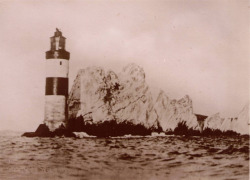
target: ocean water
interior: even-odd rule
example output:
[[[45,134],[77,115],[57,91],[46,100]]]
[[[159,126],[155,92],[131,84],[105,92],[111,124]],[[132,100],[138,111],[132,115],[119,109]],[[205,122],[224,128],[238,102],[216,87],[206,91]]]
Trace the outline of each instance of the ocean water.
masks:
[[[84,138],[80,139],[72,138],[29,138],[17,136],[0,136],[0,179],[82,179],[90,180],[94,179],[109,180],[123,180],[127,179],[131,180],[180,179],[188,179],[192,180],[199,179],[249,179],[249,139],[245,137],[238,138],[220,137],[215,138],[203,137],[170,136],[162,137],[141,137],[119,138]]]

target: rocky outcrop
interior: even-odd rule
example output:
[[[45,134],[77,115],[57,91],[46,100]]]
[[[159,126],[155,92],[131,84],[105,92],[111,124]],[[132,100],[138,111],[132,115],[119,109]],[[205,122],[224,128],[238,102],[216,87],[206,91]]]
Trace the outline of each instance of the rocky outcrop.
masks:
[[[125,67],[119,75],[112,71],[105,72],[101,67],[90,67],[79,71],[69,96],[69,117],[70,119],[82,116],[85,122],[94,123],[99,123],[101,122],[115,120],[119,123],[126,121],[135,124],[141,124],[148,128],[158,128],[157,123],[157,116],[153,107],[153,99],[145,80],[145,74],[142,68],[136,65],[132,64]]]
[[[184,124],[190,129],[196,130],[200,130],[200,126],[199,125],[196,117],[193,113],[192,101],[189,97],[187,94],[184,98],[183,98],[177,101],[178,100],[173,100],[169,99],[163,91],[161,91],[158,96],[156,102],[154,106],[154,108],[158,116],[158,120],[161,127],[162,127],[163,131],[174,131],[178,124]]]
[[[69,109],[69,115],[70,123],[75,124],[71,121],[79,121],[80,115],[85,123],[80,122],[81,126],[90,124],[99,126],[103,123],[114,121],[122,127],[129,126],[130,130],[132,125],[138,126],[137,125],[145,127],[145,132],[150,133],[146,130],[157,131],[173,131],[180,123],[194,130],[199,130],[199,125],[196,116],[193,114],[192,103],[191,99],[187,96],[179,100],[170,100],[162,90],[156,99],[153,97],[145,80],[145,73],[141,67],[135,64],[131,64],[123,68],[122,72],[118,74],[112,71],[105,72],[101,67],[91,67],[79,70],[68,99]]]
[[[195,114],[196,117],[200,128],[201,130],[202,131],[204,127],[204,124],[205,120],[208,116],[203,115],[199,114]]]
[[[115,99],[115,103],[113,105],[113,111],[115,114],[116,118],[122,121],[126,120],[134,123],[135,124],[141,124],[148,128],[158,128],[157,118],[157,114],[155,112],[153,105],[153,98],[148,86],[145,81],[145,74],[142,68],[134,64],[129,64],[131,65],[126,66],[119,75],[120,83],[120,90]]]
[[[245,105],[245,106],[239,114],[237,119],[236,117],[234,123],[232,126],[233,126],[232,130],[238,133],[243,134],[249,134],[249,126],[250,122],[249,117],[249,104]]]
[[[205,119],[204,126],[203,128],[206,129],[208,128],[212,130],[218,129],[221,130],[221,127],[224,120],[225,119],[220,117],[220,113],[217,113],[213,115],[208,117],[208,118]]]
[[[218,130],[222,132],[228,132],[228,131],[237,133],[242,135],[246,135],[249,134],[249,105],[248,103],[239,114],[238,117],[230,118],[224,118],[220,117],[220,114],[218,113],[207,118],[204,122],[204,126],[203,130],[209,129],[215,131],[213,130]]]
[[[239,113],[238,118],[221,118],[219,113],[213,115],[209,117],[202,115],[194,114],[191,98],[187,95],[178,100],[171,99],[166,95],[164,91],[160,91],[156,97],[153,97],[149,87],[146,82],[145,77],[145,73],[141,67],[135,64],[131,64],[127,66],[118,74],[112,71],[105,72],[103,68],[99,67],[90,67],[79,70],[68,98],[68,110],[69,119],[66,127],[63,126],[51,132],[45,124],[41,124],[35,132],[24,133],[23,136],[30,137],[47,137],[62,136],[77,137],[73,132],[84,132],[91,136],[105,137],[110,136],[137,135],[149,135],[153,132],[170,134],[187,135],[228,135],[249,134],[249,130],[248,126],[249,120],[249,104]]]
[[[21,136],[28,137],[53,137],[57,136],[62,137],[60,136],[69,137],[75,137],[77,136],[67,129],[62,125],[54,131],[52,132],[46,124],[40,124],[35,132],[26,132]]]

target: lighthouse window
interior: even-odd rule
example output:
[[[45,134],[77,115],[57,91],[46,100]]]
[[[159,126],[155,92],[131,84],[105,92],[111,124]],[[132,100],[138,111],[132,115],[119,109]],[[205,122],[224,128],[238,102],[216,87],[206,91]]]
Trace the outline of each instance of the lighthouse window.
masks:
[[[60,65],[62,65],[62,62],[60,60]]]

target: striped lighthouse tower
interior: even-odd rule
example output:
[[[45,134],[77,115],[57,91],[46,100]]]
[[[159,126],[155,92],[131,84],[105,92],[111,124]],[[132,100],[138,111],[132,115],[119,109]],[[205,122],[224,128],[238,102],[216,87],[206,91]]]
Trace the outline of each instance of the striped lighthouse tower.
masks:
[[[46,52],[46,73],[45,108],[45,113],[44,122],[52,132],[53,131],[58,128],[62,125],[65,127],[66,125],[68,113],[67,106],[68,86],[68,82],[69,64],[70,53],[65,50],[65,40],[66,38],[62,36],[62,32],[56,28],[56,31],[50,39],[51,45],[50,50]]]

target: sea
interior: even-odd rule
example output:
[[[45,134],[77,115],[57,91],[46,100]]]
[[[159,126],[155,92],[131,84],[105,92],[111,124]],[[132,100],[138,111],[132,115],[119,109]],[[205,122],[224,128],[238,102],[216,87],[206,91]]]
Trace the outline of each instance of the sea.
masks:
[[[72,180],[70,179],[93,180],[174,180],[180,179],[197,180],[220,179],[229,180],[240,179],[245,180],[249,179],[249,137],[207,137],[165,136],[149,136],[145,137],[135,136],[131,136],[112,138],[98,138],[94,137],[72,138],[61,137],[49,138],[29,138],[18,135],[5,135],[0,137],[0,180],[15,179],[22,180],[51,179],[55,180],[60,179]]]

